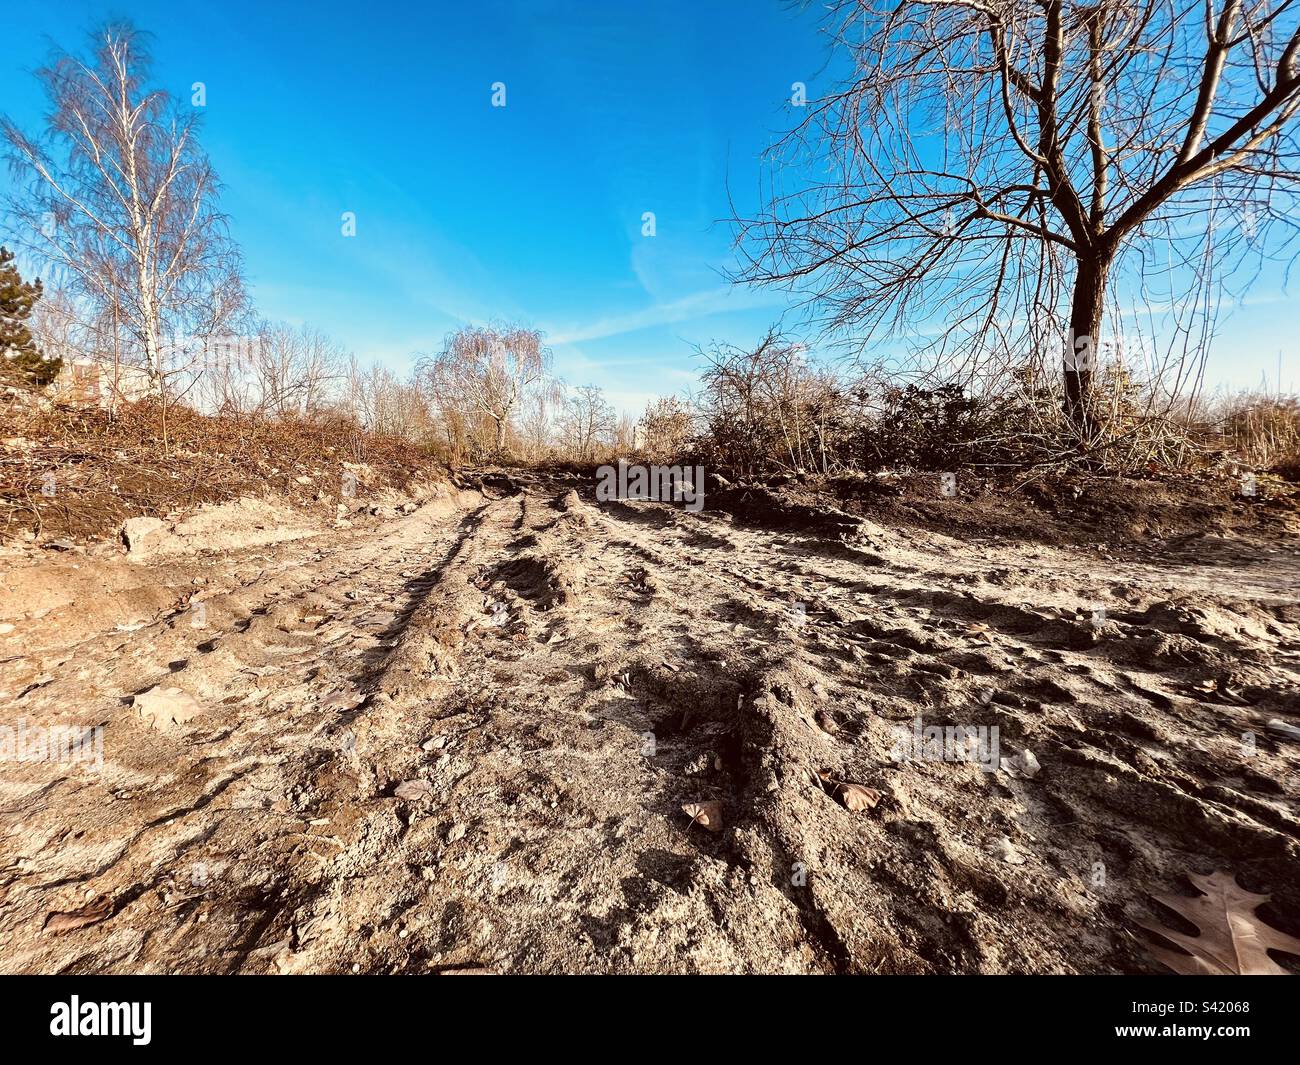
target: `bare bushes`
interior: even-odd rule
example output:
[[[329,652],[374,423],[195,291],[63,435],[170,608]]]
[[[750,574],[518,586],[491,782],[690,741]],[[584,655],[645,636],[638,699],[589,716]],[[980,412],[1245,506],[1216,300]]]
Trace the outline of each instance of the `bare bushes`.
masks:
[[[803,346],[771,333],[751,350],[717,344],[701,353],[707,361],[697,402],[699,435],[678,450],[742,480],[777,475],[824,475],[847,471],[978,469],[990,472],[1041,472],[1079,468],[1107,475],[1154,475],[1225,463],[1284,472],[1300,464],[1300,406],[1295,399],[1245,394],[1208,403],[1188,400],[1164,384],[1167,374],[1139,359],[1110,352],[1093,374],[1094,429],[1085,437],[1065,411],[1060,385],[1033,361],[1017,365],[1004,361],[995,373],[905,374],[894,367],[839,373],[809,364]]]

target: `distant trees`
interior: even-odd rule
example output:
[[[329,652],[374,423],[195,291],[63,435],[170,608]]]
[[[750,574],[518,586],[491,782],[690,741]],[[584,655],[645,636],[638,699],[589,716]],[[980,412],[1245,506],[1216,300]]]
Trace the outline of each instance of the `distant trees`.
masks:
[[[682,456],[695,431],[696,413],[689,403],[675,396],[658,398],[648,405],[639,423],[638,437],[642,452],[655,460],[675,461]]]
[[[98,318],[125,341],[125,349],[145,366],[161,393],[165,382],[164,350],[175,337],[220,333],[246,303],[238,253],[227,235],[225,218],[217,208],[218,180],[197,139],[198,111],[181,107],[165,92],[148,87],[150,59],[143,35],[128,24],[112,23],[94,33],[88,59],[61,53],[37,74],[47,93],[50,109],[47,127],[39,137],[26,134],[7,118],[0,122],[0,131],[21,190],[9,205],[24,245],[70,280]]]
[[[572,457],[580,462],[589,462],[595,458],[599,447],[609,445],[617,427],[616,411],[606,400],[601,389],[593,385],[585,385],[574,390],[566,399],[561,418],[561,436],[564,446]]]
[[[256,333],[256,343],[252,345],[253,369],[265,408],[275,414],[314,415],[329,406],[335,383],[342,380],[348,354],[320,330],[305,325],[296,329],[284,323],[263,323]]]
[[[30,387],[44,387],[57,376],[61,366],[61,359],[48,358],[40,351],[27,323],[42,296],[41,281],[30,283],[23,280],[14,262],[15,256],[6,248],[0,247],[0,378]]]
[[[719,460],[733,471],[749,476],[771,466],[797,472],[826,471],[833,448],[828,445],[828,434],[845,400],[833,377],[809,367],[805,346],[772,329],[752,348],[717,343],[699,353],[705,360],[697,406]]]
[[[420,360],[416,370],[423,385],[445,407],[463,419],[485,418],[492,427],[494,453],[504,455],[512,423],[532,390],[546,387],[551,363],[550,353],[543,343],[540,332],[515,325],[467,326],[448,336],[441,352]]]

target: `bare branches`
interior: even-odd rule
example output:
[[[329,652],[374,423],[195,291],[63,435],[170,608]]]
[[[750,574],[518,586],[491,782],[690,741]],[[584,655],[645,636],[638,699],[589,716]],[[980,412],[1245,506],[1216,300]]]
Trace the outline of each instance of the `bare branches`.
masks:
[[[0,126],[14,172],[24,187],[11,206],[23,245],[66,277],[100,312],[110,308],[130,343],[130,354],[146,366],[160,389],[167,371],[163,356],[169,340],[199,330],[216,331],[241,310],[245,302],[238,253],[227,237],[225,220],[215,206],[219,182],[196,141],[197,112],[184,110],[163,92],[146,90],[150,59],[142,36],[128,25],[109,24],[93,36],[93,55],[87,60],[61,53],[39,75],[51,104],[48,128],[40,139],[30,137],[6,119]]]
[[[1073,359],[1073,339],[1097,335],[1106,316],[1159,281],[1170,291],[1161,299],[1172,344],[1211,323],[1217,280],[1256,254],[1283,248],[1265,231],[1294,215],[1300,160],[1296,118],[1300,110],[1300,4],[1293,0],[833,0],[824,26],[838,53],[852,59],[853,75],[823,97],[773,150],[758,212],[737,218],[740,280],[786,285],[803,298],[817,324],[877,361],[903,359],[972,381],[990,360],[1022,366],[1066,348],[1066,390],[1072,412],[1081,417],[1092,370]]]
[[[494,428],[494,445],[498,453],[505,449],[508,429],[530,390],[545,383],[550,367],[550,351],[544,346],[540,332],[513,325],[493,325],[484,327],[466,327],[448,336],[442,353],[420,360],[417,372],[432,394],[463,417],[481,416],[490,420]]]

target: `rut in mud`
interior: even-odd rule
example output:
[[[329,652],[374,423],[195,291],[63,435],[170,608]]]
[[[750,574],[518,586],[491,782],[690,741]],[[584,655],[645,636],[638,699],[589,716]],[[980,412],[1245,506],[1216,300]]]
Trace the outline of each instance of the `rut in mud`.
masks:
[[[1185,871],[1233,870],[1247,887],[1274,893],[1266,917],[1293,935],[1300,902],[1297,742],[1266,727],[1274,718],[1300,726],[1300,560],[1291,550],[1234,552],[1206,539],[1163,563],[1107,563],[1076,549],[964,539],[837,518],[816,532],[750,509],[689,514],[662,503],[597,503],[560,480],[498,478],[452,506],[427,506],[368,530],[344,530],[228,554],[135,565],[119,559],[49,563],[4,577],[25,619],[0,640],[0,699],[30,726],[103,725],[103,766],[7,762],[0,777],[0,923],[5,971],[107,972],[1069,972],[1160,971],[1131,931],[1157,912],[1146,893],[1177,891]],[[925,725],[997,726],[1003,758],[1031,751],[1042,768],[1033,776],[891,753],[919,716]],[[159,685],[192,694],[202,711],[184,723],[153,729],[133,708],[133,697]],[[819,774],[879,790],[875,809],[848,811]],[[83,927],[51,932],[46,919],[99,901],[102,913]],[[691,823],[683,804],[721,802],[722,832]]]

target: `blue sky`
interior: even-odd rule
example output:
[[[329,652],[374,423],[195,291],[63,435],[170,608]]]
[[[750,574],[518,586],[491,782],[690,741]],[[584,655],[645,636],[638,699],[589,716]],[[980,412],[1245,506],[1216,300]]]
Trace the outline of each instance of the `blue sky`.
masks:
[[[79,51],[87,29],[111,16],[127,17],[154,35],[155,81],[187,99],[196,80],[207,86],[204,143],[227,187],[223,196],[259,310],[268,317],[317,324],[358,353],[403,370],[460,324],[495,317],[522,321],[547,332],[559,374],[572,384],[600,384],[618,408],[637,412],[650,396],[687,388],[694,379],[693,345],[719,340],[750,342],[772,321],[799,319],[778,291],[729,288],[721,273],[732,261],[727,188],[746,207],[756,194],[757,155],[789,121],[790,83],[803,80],[816,96],[824,55],[812,12],[800,13],[778,0],[659,0],[655,3],[479,0],[472,4],[190,4],[62,0],[52,5],[17,5],[7,12],[0,72],[0,109],[34,129],[44,107],[31,71],[45,59],[50,41]],[[1280,274],[1268,273],[1252,286],[1249,301],[1225,315],[1210,366],[1210,380],[1255,386],[1284,349],[1283,384],[1300,387],[1297,302],[1282,293]],[[340,215],[356,212],[356,238],[340,236]],[[506,85],[507,107],[491,107],[492,84]],[[657,235],[640,234],[645,211],[654,211]]]

